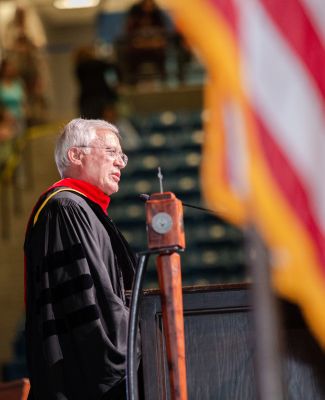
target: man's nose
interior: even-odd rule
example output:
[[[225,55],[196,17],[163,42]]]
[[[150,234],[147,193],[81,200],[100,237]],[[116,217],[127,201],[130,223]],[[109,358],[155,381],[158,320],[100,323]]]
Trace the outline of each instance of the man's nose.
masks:
[[[119,154],[116,155],[118,156],[116,156],[114,161],[114,165],[116,165],[121,169],[125,167],[126,165],[122,158],[123,157]]]

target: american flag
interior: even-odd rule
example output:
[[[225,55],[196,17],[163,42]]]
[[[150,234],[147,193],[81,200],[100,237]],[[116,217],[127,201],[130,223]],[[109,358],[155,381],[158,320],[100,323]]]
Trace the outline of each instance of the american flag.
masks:
[[[256,225],[270,248],[272,256],[272,276],[275,289],[282,296],[300,305],[307,322],[322,346],[325,347],[325,186],[323,182],[325,163],[325,3],[321,0],[189,0],[165,0],[164,2],[184,35],[200,55],[208,73],[208,78],[205,87],[205,105],[209,115],[205,128],[202,170],[202,186],[208,205],[216,210],[222,208],[230,220],[242,225],[251,221]]]

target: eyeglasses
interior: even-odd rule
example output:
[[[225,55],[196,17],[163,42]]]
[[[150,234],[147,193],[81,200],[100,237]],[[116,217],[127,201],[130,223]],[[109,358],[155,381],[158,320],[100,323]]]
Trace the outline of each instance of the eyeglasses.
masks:
[[[125,153],[121,152],[119,152],[116,150],[111,149],[109,148],[97,146],[88,146],[80,145],[82,146],[77,146],[75,147],[84,148],[92,148],[103,149],[108,156],[116,160],[116,159],[120,158],[122,161],[124,165],[124,167],[127,165],[128,161],[128,157]]]

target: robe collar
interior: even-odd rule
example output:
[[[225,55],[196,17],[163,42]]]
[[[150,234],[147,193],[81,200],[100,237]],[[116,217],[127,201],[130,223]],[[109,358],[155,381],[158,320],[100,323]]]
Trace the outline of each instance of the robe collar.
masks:
[[[87,182],[80,180],[72,178],[65,178],[53,184],[48,190],[59,187],[68,187],[75,190],[79,191],[89,199],[94,202],[98,204],[106,215],[108,214],[107,209],[109,205],[110,201],[110,197],[97,187]]]

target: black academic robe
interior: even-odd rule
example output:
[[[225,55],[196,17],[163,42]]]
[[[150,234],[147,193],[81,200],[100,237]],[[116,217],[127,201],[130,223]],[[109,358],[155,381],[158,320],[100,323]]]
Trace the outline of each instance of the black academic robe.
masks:
[[[104,393],[125,378],[127,338],[127,329],[129,313],[124,294],[125,287],[130,290],[134,271],[134,258],[126,242],[113,223],[96,203],[79,194],[65,190],[52,197],[41,211],[35,226],[31,217],[25,241],[26,277],[26,328],[27,360],[31,383],[33,398],[39,400],[62,399],[77,400],[91,400],[100,399]],[[35,213],[44,199],[41,199],[34,212]]]

